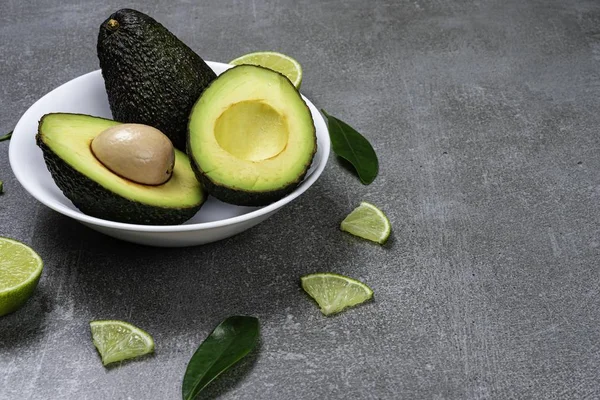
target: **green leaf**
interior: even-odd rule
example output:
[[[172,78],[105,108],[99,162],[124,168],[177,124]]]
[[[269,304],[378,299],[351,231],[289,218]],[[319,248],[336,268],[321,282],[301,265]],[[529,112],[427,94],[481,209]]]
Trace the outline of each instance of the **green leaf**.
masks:
[[[184,400],[192,400],[211,382],[250,352],[256,344],[259,334],[259,323],[257,318],[246,316],[233,316],[226,319],[220,324],[215,329],[198,348],[189,362],[183,379],[182,392]]]
[[[7,140],[10,140],[12,136],[13,131],[10,132],[5,135],[1,136],[0,137],[0,142]]]
[[[327,118],[330,137],[333,151],[340,157],[350,162],[358,174],[360,180],[363,184],[367,185],[373,182],[377,175],[379,167],[377,156],[373,148],[367,139],[346,123],[328,114],[323,109],[322,111]]]
[[[0,136],[0,142],[11,139],[13,131],[10,132],[2,136]],[[3,183],[4,182],[0,181],[0,195],[4,194],[3,189]]]

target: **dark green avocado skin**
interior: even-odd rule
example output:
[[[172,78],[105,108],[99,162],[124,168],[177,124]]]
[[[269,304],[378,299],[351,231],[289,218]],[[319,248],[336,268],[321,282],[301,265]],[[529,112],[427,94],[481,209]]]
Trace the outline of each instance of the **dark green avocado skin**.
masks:
[[[126,199],[116,195],[82,174],[65,162],[44,143],[39,133],[36,137],[36,144],[41,148],[47,166],[57,186],[74,205],[85,214],[99,218],[124,223],[148,225],[175,225],[183,223],[193,217],[200,210],[201,204],[195,207],[176,209],[157,207]]]
[[[110,16],[100,27],[97,45],[97,52],[113,119],[122,122],[147,124],[160,130],[170,138],[176,148],[185,151],[188,116],[194,104],[206,86],[217,77],[204,60],[158,22],[146,14],[130,9],[121,9]],[[110,19],[118,21],[118,27],[110,29]]]

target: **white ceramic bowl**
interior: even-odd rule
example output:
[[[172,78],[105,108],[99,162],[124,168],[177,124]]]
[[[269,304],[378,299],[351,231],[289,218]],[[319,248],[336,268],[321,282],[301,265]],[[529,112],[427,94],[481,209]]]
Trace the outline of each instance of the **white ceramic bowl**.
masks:
[[[159,226],[137,225],[104,220],[83,214],[66,198],[55,184],[45,165],[41,151],[35,143],[38,122],[44,114],[52,112],[70,112],[112,118],[101,74],[98,70],[73,79],[42,97],[25,112],[14,130],[9,149],[10,164],[15,175],[21,184],[29,193],[43,204],[100,232],[123,240],[152,246],[177,247],[200,245],[229,237],[248,229],[265,220],[281,208],[305,192],[320,176],[326,165],[330,149],[330,140],[325,121],[314,105],[303,96],[311,111],[315,126],[318,144],[318,150],[306,178],[292,193],[276,202],[264,207],[243,207],[227,204],[210,197],[200,210],[192,219],[181,225]],[[227,64],[212,62],[207,63],[218,75],[232,66]]]

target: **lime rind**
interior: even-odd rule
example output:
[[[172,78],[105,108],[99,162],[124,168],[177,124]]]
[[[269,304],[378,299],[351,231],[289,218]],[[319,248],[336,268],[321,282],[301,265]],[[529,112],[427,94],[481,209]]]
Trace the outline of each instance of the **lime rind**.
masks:
[[[115,320],[99,320],[90,322],[93,343],[100,355],[104,366],[113,363],[142,356],[153,352],[155,347],[153,338],[145,331],[127,322]]]
[[[292,82],[297,89],[299,89],[301,85],[303,75],[302,68],[299,62],[290,56],[278,52],[268,51],[260,51],[256,52],[250,53],[241,56],[229,62],[232,65],[240,65],[245,64],[256,65],[271,69],[284,75]]]
[[[361,202],[359,206],[352,211],[340,224],[340,230],[362,238],[368,240],[381,244],[385,244],[391,233],[391,224],[388,218],[379,208],[372,204],[367,202]]]
[[[363,303],[369,300],[373,297],[373,293],[372,289],[362,282],[349,277],[333,273],[316,273],[301,277],[301,283],[302,287],[318,304],[322,313],[327,316],[338,313],[347,308],[353,307]]]
[[[43,270],[43,262],[41,258],[32,248],[25,244],[16,240],[4,237],[0,237],[0,316],[6,315],[19,309],[33,294],[37,286]]]

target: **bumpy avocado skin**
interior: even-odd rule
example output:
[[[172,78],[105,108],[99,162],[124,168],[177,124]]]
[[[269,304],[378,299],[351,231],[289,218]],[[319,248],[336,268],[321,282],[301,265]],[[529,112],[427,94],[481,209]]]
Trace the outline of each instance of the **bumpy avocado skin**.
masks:
[[[159,23],[148,15],[132,9],[121,9],[113,14],[100,25],[97,46],[97,53],[113,118],[121,122],[148,124],[160,130],[170,138],[176,148],[185,151],[188,116],[194,104],[206,86],[217,76],[206,63],[197,54]],[[119,27],[115,26],[111,20],[117,21]]]
[[[193,217],[201,207],[202,203],[194,207],[182,208],[168,208],[153,206],[126,199],[113,193],[99,184],[83,175],[64,161],[46,145],[39,130],[35,142],[42,151],[46,165],[55,183],[67,198],[80,210],[87,215],[118,222],[147,225],[174,225],[183,223]],[[43,118],[39,125],[41,128]]]

